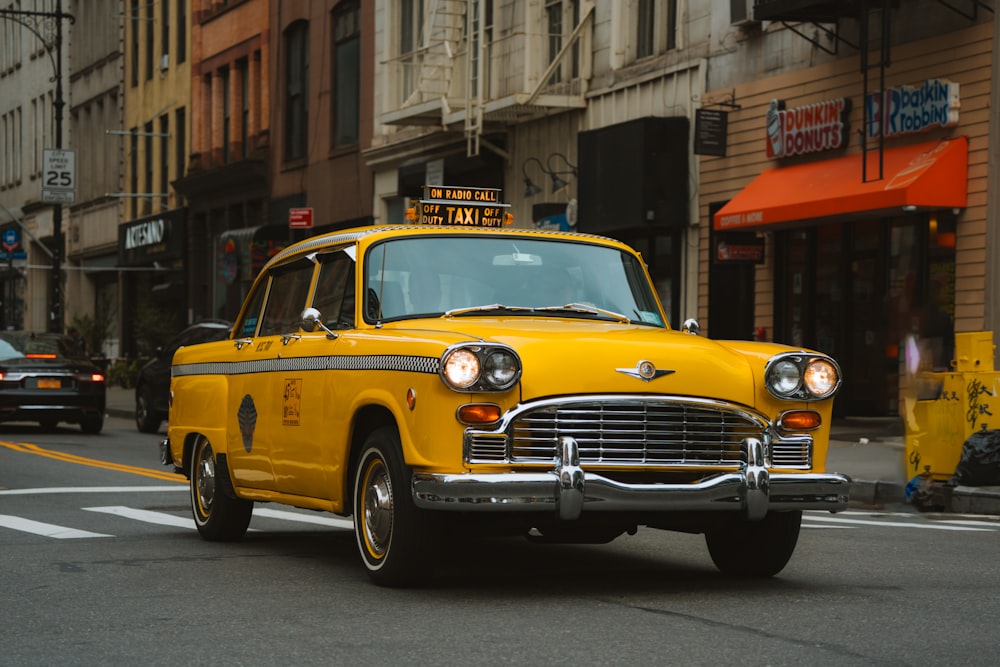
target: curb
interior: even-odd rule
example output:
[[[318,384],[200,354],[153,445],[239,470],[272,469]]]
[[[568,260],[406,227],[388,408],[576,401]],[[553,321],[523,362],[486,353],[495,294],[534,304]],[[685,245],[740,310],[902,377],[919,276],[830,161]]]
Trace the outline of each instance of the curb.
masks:
[[[1000,515],[1000,486],[982,487],[957,486],[953,487],[935,483],[930,497],[923,499],[923,503],[910,502],[906,498],[904,485],[880,480],[853,480],[850,487],[850,506],[857,508],[882,509],[893,506],[899,507],[904,506],[918,512],[933,511],[955,514]]]
[[[891,505],[901,505],[906,504],[904,485],[880,480],[852,480],[850,487],[850,506],[866,507],[870,508],[874,507],[879,508]]]

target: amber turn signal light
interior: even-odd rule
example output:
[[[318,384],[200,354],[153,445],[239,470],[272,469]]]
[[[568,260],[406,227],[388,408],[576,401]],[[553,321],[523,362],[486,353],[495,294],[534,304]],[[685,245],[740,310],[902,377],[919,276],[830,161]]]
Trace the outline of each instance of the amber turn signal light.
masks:
[[[778,423],[780,429],[784,431],[803,431],[813,430],[819,427],[822,422],[822,418],[818,412],[810,410],[796,410],[783,413],[779,416]]]
[[[494,404],[467,404],[460,407],[457,412],[457,417],[460,422],[466,425],[487,424],[495,423],[500,420],[501,413],[500,407]]]

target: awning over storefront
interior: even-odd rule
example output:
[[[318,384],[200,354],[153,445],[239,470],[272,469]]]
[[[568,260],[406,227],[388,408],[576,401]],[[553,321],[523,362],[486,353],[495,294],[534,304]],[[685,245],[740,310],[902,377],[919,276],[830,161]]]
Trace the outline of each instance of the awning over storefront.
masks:
[[[713,224],[716,230],[750,229],[800,221],[830,220],[903,213],[907,211],[967,207],[967,187],[968,141],[965,136],[953,139],[885,149],[883,156],[883,178],[877,181],[879,153],[875,150],[868,151],[867,182],[862,181],[862,155],[858,154],[816,162],[772,169],[763,172],[715,214]]]

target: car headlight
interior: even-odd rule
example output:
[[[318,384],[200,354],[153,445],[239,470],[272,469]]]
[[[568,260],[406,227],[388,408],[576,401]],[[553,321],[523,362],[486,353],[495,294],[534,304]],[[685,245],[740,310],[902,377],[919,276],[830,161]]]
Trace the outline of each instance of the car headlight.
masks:
[[[765,370],[765,383],[768,390],[775,398],[783,399],[820,400],[828,398],[835,394],[841,383],[841,376],[839,367],[834,360],[826,356],[801,353],[786,353],[770,358]]]
[[[492,344],[464,344],[447,349],[442,357],[441,364],[441,376],[446,385],[457,391],[503,391],[509,389],[518,381],[521,371],[520,360],[514,351],[504,346]]]

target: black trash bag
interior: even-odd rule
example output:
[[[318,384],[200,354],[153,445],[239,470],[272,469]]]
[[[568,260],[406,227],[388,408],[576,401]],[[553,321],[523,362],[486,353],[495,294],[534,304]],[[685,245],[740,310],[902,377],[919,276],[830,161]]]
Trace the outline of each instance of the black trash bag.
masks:
[[[1000,430],[983,430],[972,434],[963,445],[960,460],[952,480],[953,484],[968,486],[1000,486]]]

